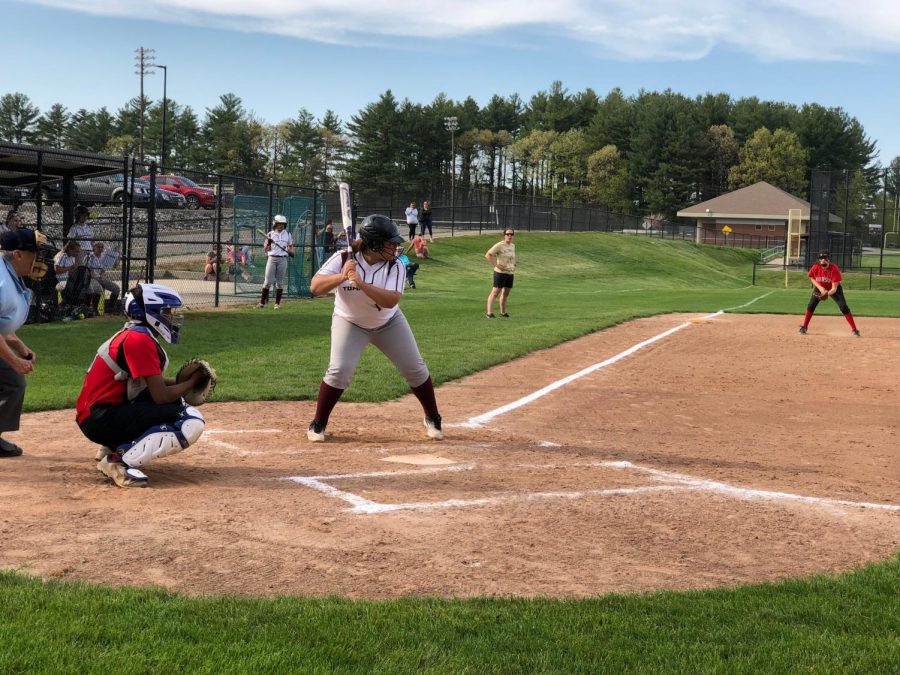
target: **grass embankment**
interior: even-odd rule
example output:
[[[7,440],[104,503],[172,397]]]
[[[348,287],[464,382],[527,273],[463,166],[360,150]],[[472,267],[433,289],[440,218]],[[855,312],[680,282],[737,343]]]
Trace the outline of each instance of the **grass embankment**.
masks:
[[[450,601],[415,599],[381,602],[293,598],[262,600],[223,598],[190,599],[156,590],[109,589],[61,582],[44,583],[14,574],[0,574],[0,672],[534,672],[895,672],[900,653],[900,558],[846,575],[717,591],[564,601],[501,599]],[[787,290],[749,286],[754,252],[603,234],[557,235],[517,234],[520,266],[510,304],[511,320],[482,318],[491,275],[482,253],[499,237],[462,238],[439,241],[417,277],[419,290],[408,291],[402,305],[438,384],[519,356],[636,317],[674,311],[710,311],[742,305],[769,293],[741,311],[801,313],[809,293],[805,285]],[[184,344],[169,349],[174,364],[197,353],[212,360],[221,374],[218,400],[312,399],[327,362],[331,300],[288,301],[280,312],[248,309],[189,313],[185,324]],[[97,319],[83,322],[25,327],[20,334],[38,353],[38,369],[29,382],[28,407],[33,410],[73,405],[86,367],[99,344],[117,328],[121,321]],[[380,353],[368,350],[346,400],[384,400],[406,393],[406,387]],[[857,315],[896,316],[896,294],[877,291],[848,295]],[[821,312],[837,313],[831,302]]]

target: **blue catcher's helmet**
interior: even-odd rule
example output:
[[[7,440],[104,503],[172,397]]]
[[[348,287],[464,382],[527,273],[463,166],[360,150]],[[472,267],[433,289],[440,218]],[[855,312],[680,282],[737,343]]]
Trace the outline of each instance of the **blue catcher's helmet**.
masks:
[[[174,290],[166,286],[157,284],[143,283],[133,288],[125,295],[125,313],[131,319],[145,324],[170,344],[176,344],[179,340],[180,329],[183,322],[183,316],[174,310],[180,309],[183,305],[180,295]]]

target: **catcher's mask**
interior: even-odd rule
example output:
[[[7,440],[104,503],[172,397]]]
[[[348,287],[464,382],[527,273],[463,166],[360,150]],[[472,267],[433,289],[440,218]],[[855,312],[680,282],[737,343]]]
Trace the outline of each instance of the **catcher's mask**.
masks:
[[[8,251],[34,252],[35,257],[27,276],[36,281],[43,279],[47,272],[57,250],[49,242],[46,236],[41,232],[27,228],[18,228],[3,233],[0,239],[0,249]]]
[[[387,243],[395,244],[401,244],[405,241],[400,234],[396,225],[392,219],[384,215],[374,214],[365,218],[359,228],[359,236],[368,249],[376,253],[381,253]]]
[[[183,317],[177,310],[184,306],[180,296],[174,289],[158,284],[143,283],[136,286],[127,293],[125,299],[125,313],[130,319],[143,323],[151,328],[170,344],[178,344]]]

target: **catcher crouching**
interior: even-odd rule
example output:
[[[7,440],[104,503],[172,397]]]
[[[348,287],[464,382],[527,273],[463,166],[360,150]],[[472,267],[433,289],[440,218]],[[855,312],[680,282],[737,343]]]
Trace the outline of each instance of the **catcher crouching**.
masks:
[[[204,416],[194,407],[205,402],[214,389],[216,374],[205,362],[195,359],[185,365],[177,378],[164,377],[169,359],[158,338],[172,344],[178,343],[183,318],[178,311],[184,304],[177,292],[161,284],[138,284],[125,296],[125,313],[129,319],[123,328],[100,346],[87,374],[76,407],[76,422],[86,437],[101,446],[96,456],[98,470],[121,487],[140,487],[148,485],[148,477],[140,468],[153,461],[180,452],[197,441],[205,428]]]

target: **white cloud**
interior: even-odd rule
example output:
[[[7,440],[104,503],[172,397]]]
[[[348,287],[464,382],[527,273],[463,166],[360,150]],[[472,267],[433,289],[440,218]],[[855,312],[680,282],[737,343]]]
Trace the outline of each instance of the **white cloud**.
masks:
[[[701,58],[717,46],[749,52],[763,61],[802,60],[858,60],[877,52],[900,52],[900,3],[877,0],[463,0],[454,2],[435,0],[309,0],[141,0],[140,4],[129,0],[32,0],[42,5],[98,15],[133,18],[138,10],[142,19],[274,34],[330,43],[365,44],[399,44],[395,38],[410,37],[437,39],[482,35],[519,28],[543,29],[585,45],[608,56],[628,60],[688,60]]]

